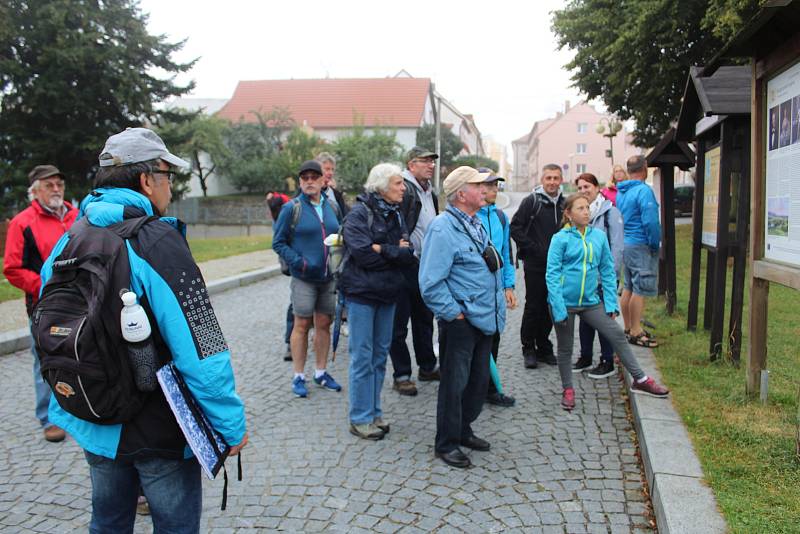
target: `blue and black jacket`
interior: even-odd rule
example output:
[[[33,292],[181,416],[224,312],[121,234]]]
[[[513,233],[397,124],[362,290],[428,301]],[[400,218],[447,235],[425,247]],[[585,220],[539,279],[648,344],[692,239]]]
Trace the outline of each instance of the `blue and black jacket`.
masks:
[[[273,249],[289,266],[291,276],[312,283],[323,283],[332,280],[332,273],[328,272],[328,248],[323,242],[326,236],[338,232],[339,224],[336,213],[327,200],[325,194],[320,195],[323,216],[321,220],[308,196],[301,192],[291,201],[284,204],[273,230]],[[295,202],[300,202],[302,206],[297,224],[292,229],[292,210]]]
[[[185,240],[185,226],[175,218],[164,217],[141,227],[137,235],[127,241],[131,288],[151,319],[154,343],[161,361],[173,361],[193,395],[213,426],[231,446],[240,444],[246,432],[244,404],[236,392],[230,352],[208,298],[204,281]],[[108,458],[154,456],[177,459],[191,457],[191,452],[162,392],[158,389],[150,394],[142,410],[128,423],[112,425],[99,425],[75,417],[63,410],[53,396],[49,408],[49,421],[65,430],[87,451]],[[154,215],[152,204],[146,197],[130,189],[118,188],[100,188],[81,201],[79,219],[86,217],[92,226],[106,227],[126,219]],[[70,238],[66,233],[56,245],[41,271],[43,287],[52,275],[52,263],[64,249]]]

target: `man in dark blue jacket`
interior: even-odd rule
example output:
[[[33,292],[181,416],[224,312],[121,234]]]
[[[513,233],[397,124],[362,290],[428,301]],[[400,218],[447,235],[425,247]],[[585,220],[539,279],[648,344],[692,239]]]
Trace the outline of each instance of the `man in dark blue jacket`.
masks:
[[[296,198],[284,205],[274,228],[273,249],[289,266],[291,277],[291,300],[294,316],[294,324],[291,336],[291,349],[294,373],[292,388],[295,395],[304,399],[308,394],[304,372],[307,355],[309,330],[314,327],[314,346],[316,357],[314,381],[320,387],[333,391],[341,391],[341,387],[326,370],[330,341],[330,327],[335,309],[335,283],[328,269],[328,250],[324,243],[325,236],[338,232],[339,224],[336,212],[322,193],[323,183],[323,171],[318,161],[305,161],[298,172],[301,192]],[[295,203],[299,204],[299,215],[295,210]]]

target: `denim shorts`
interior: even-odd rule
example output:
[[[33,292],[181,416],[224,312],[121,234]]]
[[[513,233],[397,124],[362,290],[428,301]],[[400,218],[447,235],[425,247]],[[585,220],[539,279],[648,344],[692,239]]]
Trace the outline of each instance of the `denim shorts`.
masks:
[[[625,274],[624,288],[637,295],[649,297],[657,295],[658,262],[659,258],[658,251],[652,251],[648,245],[633,245],[624,247],[623,254],[624,276]]]
[[[336,303],[335,292],[335,283],[333,280],[323,283],[316,283],[308,282],[292,277],[290,282],[291,300],[294,315],[305,318],[311,317],[316,313],[334,316]]]

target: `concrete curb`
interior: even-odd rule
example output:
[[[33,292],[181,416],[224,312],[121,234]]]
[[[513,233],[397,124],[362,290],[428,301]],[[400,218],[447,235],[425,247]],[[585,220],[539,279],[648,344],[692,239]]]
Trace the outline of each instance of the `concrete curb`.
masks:
[[[654,509],[659,534],[722,534],[728,531],[726,522],[719,510],[714,494],[703,480],[703,472],[685,427],[670,399],[661,399],[630,392],[632,377],[625,371],[625,385],[628,390],[643,463]],[[647,375],[661,383],[661,378],[652,350],[640,347],[632,346],[640,365]]]
[[[279,264],[265,268],[246,272],[212,281],[207,284],[208,294],[213,295],[235,288],[251,284],[274,277],[281,274]],[[0,333],[0,355],[10,354],[30,347],[30,331],[26,328],[21,328],[16,330]]]

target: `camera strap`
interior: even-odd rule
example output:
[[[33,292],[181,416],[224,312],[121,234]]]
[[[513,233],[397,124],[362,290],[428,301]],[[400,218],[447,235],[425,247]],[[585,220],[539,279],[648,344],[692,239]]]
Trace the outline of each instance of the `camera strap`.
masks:
[[[485,248],[482,243],[479,243],[474,237],[470,231],[466,224],[459,216],[448,209],[446,212],[458,222],[462,227],[472,242],[476,245],[477,251],[481,254],[484,252]],[[489,240],[487,235],[487,241],[490,246],[492,242]]]

